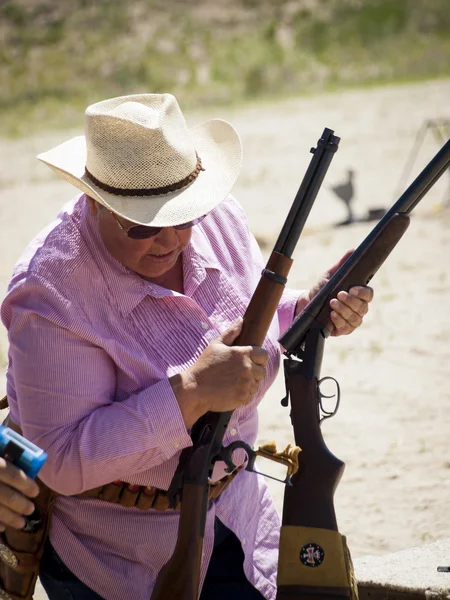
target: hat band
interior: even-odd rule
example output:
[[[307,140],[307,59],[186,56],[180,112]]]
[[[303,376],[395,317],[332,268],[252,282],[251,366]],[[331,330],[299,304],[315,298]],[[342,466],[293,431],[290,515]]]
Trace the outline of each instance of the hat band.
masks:
[[[197,163],[195,169],[186,177],[180,181],[164,186],[156,188],[121,188],[108,185],[98,179],[85,167],[85,174],[89,180],[102,190],[115,195],[126,196],[154,196],[166,194],[186,187],[194,181],[198,176],[200,172],[205,170],[202,166],[202,162],[196,151]]]

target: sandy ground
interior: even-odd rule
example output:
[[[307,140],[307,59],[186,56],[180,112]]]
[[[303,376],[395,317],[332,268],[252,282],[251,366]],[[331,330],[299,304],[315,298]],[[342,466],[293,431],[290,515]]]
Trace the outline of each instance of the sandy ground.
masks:
[[[353,555],[384,554],[450,537],[449,505],[450,491],[450,344],[450,210],[443,207],[450,198],[450,178],[447,172],[414,212],[410,229],[372,282],[377,294],[364,326],[351,337],[327,340],[322,374],[337,377],[341,386],[341,406],[336,416],[322,425],[328,447],[347,464],[346,470],[336,494],[336,510],[341,531],[347,535]],[[310,159],[309,148],[316,143],[324,127],[333,128],[342,140],[294,256],[290,285],[306,288],[348,249],[357,246],[374,224],[359,223],[342,229],[332,225],[345,218],[344,206],[332,193],[328,186],[341,182],[350,166],[356,173],[355,213],[363,216],[370,207],[388,207],[406,186],[400,179],[420,128],[427,119],[450,119],[450,80],[348,92],[189,115],[191,125],[209,116],[221,116],[234,124],[242,136],[245,156],[243,170],[234,192],[249,214],[250,224],[267,254],[271,249]],[[0,287],[3,295],[14,262],[29,239],[52,218],[61,204],[72,196],[72,189],[35,160],[35,154],[81,132],[49,132],[20,141],[0,140],[0,207],[4,233],[1,240]],[[279,405],[284,386],[281,375],[261,406],[260,441],[276,438],[280,447],[293,440],[288,412]],[[430,129],[418,151],[409,182],[440,148]],[[282,507],[283,485],[269,482],[278,507]],[[0,340],[1,359],[6,361],[7,341],[3,331]]]

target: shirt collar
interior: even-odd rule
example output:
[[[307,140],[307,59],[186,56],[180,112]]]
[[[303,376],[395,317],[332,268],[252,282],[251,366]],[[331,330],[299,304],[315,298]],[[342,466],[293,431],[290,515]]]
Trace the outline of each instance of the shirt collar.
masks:
[[[211,269],[220,270],[220,265],[202,223],[193,227],[191,239],[189,244],[183,252],[183,264],[184,286],[185,295],[192,296],[197,288],[206,277],[206,270]]]

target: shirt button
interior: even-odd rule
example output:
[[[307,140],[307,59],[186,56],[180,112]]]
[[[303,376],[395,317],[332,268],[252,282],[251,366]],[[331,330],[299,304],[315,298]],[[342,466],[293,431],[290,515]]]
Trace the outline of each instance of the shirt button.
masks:
[[[206,322],[203,321],[201,324],[202,329],[206,331],[207,330],[210,328],[210,325]]]
[[[176,450],[180,449],[180,442],[179,444],[178,442],[174,444],[175,449],[178,449]]]
[[[235,436],[237,434],[237,430],[234,428],[233,427],[230,431],[230,435]]]
[[[241,543],[244,547],[246,543],[246,540],[247,539],[243,538]]]

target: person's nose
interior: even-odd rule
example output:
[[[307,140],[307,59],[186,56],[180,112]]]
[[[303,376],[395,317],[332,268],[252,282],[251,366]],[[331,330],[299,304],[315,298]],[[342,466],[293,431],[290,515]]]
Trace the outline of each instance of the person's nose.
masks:
[[[164,227],[154,238],[155,243],[168,248],[173,249],[174,246],[178,244],[177,231],[172,227]]]

